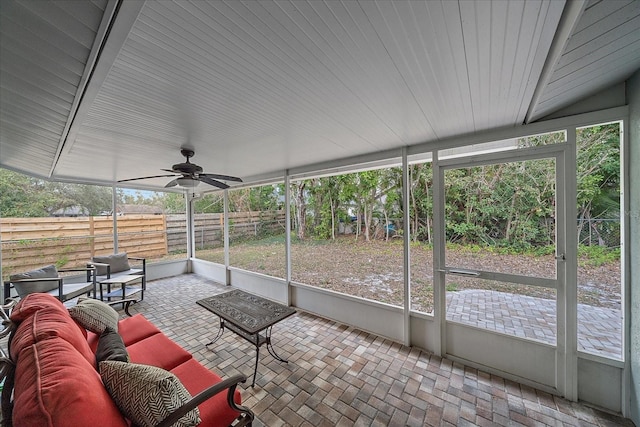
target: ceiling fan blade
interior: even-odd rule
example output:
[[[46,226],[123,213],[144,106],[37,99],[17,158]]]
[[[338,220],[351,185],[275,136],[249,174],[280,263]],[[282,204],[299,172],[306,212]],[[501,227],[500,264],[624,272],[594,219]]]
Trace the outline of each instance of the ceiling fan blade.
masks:
[[[139,180],[156,178],[173,177],[177,175],[174,174],[172,175],[163,175],[151,176],[135,178],[120,180],[116,181],[119,183]]]
[[[200,177],[205,176],[209,178],[220,180],[229,181],[239,182],[243,182],[242,179],[237,177],[224,175],[214,174],[204,173],[200,173],[199,175]]]
[[[161,169],[162,171],[171,172],[177,174],[181,172],[173,170],[167,169]]]
[[[200,174],[198,177],[199,180],[207,184],[217,187],[221,189],[226,189],[230,187],[226,184],[211,178],[205,174]]]
[[[178,183],[177,179],[175,179],[171,181],[165,185],[165,188],[173,187],[177,185]]]

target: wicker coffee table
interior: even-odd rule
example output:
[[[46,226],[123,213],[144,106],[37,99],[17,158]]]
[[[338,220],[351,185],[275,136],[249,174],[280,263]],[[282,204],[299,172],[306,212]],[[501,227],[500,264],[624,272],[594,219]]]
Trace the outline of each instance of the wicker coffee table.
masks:
[[[217,334],[207,346],[217,341],[223,334],[225,327],[254,345],[256,349],[256,356],[252,388],[255,384],[259,360],[259,350],[262,345],[266,344],[268,352],[276,359],[287,364],[287,361],[278,355],[272,345],[271,340],[272,326],[278,322],[296,313],[295,309],[240,290],[234,290],[213,296],[197,301],[197,304],[205,308],[219,317],[219,328]]]

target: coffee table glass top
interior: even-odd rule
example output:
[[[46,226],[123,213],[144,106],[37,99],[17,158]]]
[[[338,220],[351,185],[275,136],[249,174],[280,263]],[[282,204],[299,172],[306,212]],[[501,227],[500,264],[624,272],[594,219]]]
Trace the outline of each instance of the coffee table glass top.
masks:
[[[232,291],[216,295],[197,301],[198,304],[231,323],[239,327],[249,334],[254,334],[261,331],[287,317],[293,315],[296,311],[295,309],[240,290],[232,290]]]

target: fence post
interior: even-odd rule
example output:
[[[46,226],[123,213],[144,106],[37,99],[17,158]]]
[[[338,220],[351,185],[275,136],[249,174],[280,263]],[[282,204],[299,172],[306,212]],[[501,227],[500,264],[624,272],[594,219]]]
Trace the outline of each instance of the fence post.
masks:
[[[89,228],[90,250],[90,258],[93,258],[95,255],[95,231],[94,220],[93,216],[89,216]]]
[[[169,240],[168,236],[167,221],[167,217],[164,213],[162,216],[163,223],[162,228],[163,226],[163,233],[164,239],[165,253],[169,254],[169,244],[168,240]]]

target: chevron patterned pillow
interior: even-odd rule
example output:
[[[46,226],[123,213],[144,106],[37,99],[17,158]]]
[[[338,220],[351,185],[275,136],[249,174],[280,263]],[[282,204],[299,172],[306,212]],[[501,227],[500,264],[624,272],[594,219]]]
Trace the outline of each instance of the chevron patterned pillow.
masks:
[[[100,334],[108,327],[114,330],[118,330],[118,324],[119,316],[116,310],[107,304],[99,300],[88,298],[84,299],[80,298],[76,306],[69,308],[69,312],[72,318],[83,327],[88,330],[95,333]]]
[[[175,375],[163,369],[152,366],[114,361],[102,361],[99,365],[100,374],[107,390],[119,409],[135,424],[141,427],[156,425],[185,403],[191,399],[191,395]],[[195,426],[201,422],[199,411],[197,407],[181,418],[174,426],[184,427]]]

